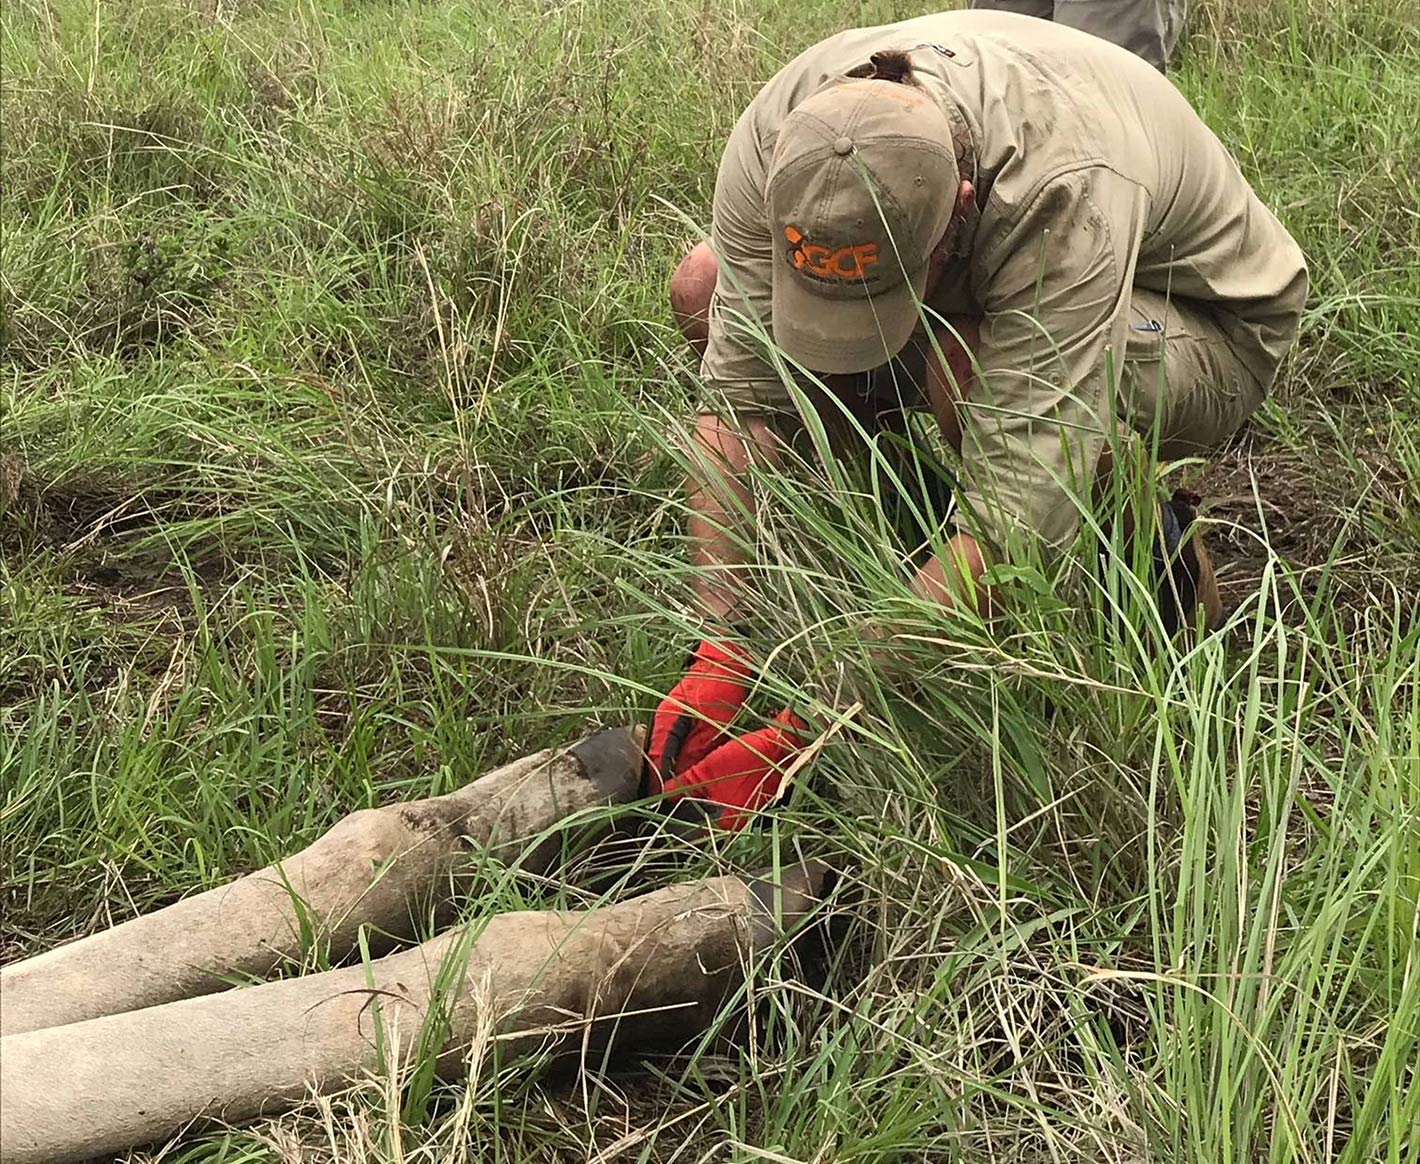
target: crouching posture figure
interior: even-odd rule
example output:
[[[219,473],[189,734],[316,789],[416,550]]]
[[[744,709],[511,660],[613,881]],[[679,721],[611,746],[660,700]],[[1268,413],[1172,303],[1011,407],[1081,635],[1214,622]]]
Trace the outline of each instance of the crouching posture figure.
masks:
[[[732,515],[746,510],[751,462],[774,462],[785,432],[801,422],[792,377],[829,426],[849,415],[870,429],[899,423],[903,409],[930,408],[961,461],[954,536],[915,578],[914,591],[948,606],[990,606],[987,566],[1019,557],[1032,541],[1049,555],[1068,551],[1121,433],[1143,433],[1165,459],[1191,455],[1223,443],[1260,406],[1296,333],[1308,286],[1303,254],[1186,100],[1157,70],[1123,49],[1070,28],[1013,14],[965,10],[839,34],[805,51],[767,84],[740,118],[719,164],[710,243],[695,247],[672,277],[671,303],[683,333],[703,356],[702,376],[713,395],[695,422],[699,472],[689,484],[701,600],[713,627],[734,626],[741,601]],[[712,746],[744,696],[745,655],[729,635],[713,633],[658,716],[650,752],[661,787],[727,803],[734,820],[773,797],[772,764],[748,781],[732,756],[717,764]],[[1158,513],[1160,607],[1170,631],[1191,619],[1196,602],[1217,603],[1188,505],[1178,497]],[[780,765],[803,740],[798,723],[786,713],[755,750]],[[720,767],[735,776],[715,791]]]

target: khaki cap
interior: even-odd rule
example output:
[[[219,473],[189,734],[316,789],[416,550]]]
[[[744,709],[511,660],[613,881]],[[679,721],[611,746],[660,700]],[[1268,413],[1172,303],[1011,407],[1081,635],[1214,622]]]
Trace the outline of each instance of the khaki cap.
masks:
[[[838,81],[805,101],[784,120],[771,161],[767,184],[768,218],[776,248],[772,271],[772,325],[775,343],[790,359],[813,371],[828,374],[858,373],[884,363],[904,347],[919,320],[918,305],[927,281],[931,252],[945,234],[956,200],[959,181],[950,124],[937,104],[919,87],[890,81],[866,79]]]

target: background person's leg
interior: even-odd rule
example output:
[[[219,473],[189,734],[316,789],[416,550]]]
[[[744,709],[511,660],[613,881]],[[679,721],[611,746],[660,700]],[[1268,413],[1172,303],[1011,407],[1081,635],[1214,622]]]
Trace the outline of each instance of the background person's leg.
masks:
[[[1086,32],[1126,48],[1162,71],[1166,68],[1168,53],[1178,35],[1171,29],[1170,0],[1054,0],[1054,18],[1057,23]]]
[[[1012,12],[1051,20],[1055,6],[1055,0],[972,0],[968,7],[975,9]]]
[[[1187,15],[1187,0],[1168,0],[1168,23],[1164,46],[1166,62],[1172,60],[1175,50],[1185,31]]]

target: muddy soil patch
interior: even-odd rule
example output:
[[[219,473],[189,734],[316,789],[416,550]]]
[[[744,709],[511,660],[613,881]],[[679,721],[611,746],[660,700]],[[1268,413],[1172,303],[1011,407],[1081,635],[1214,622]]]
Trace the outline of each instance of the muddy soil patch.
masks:
[[[210,499],[139,484],[78,480],[48,483],[10,459],[0,466],[0,554],[17,567],[34,557],[46,557],[56,564],[68,591],[123,621],[163,619],[192,612],[191,585],[218,585],[231,574],[234,564],[223,549],[212,545],[181,561],[161,533],[166,523],[216,517],[221,509]]]
[[[1226,605],[1234,608],[1256,591],[1273,555],[1301,572],[1299,589],[1304,600],[1314,599],[1324,584],[1334,605],[1355,610],[1374,604],[1378,577],[1389,577],[1406,593],[1417,587],[1416,562],[1394,555],[1378,535],[1402,495],[1404,485],[1381,440],[1347,450],[1349,458],[1319,442],[1308,448],[1292,448],[1251,427],[1206,469],[1196,487],[1204,495],[1203,512],[1209,520],[1208,545],[1217,567],[1220,590]]]

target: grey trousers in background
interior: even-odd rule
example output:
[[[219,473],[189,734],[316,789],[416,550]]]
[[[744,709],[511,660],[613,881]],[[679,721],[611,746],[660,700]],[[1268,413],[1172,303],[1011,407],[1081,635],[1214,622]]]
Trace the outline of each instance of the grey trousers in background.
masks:
[[[1014,12],[1046,19],[1086,32],[1126,48],[1163,71],[1184,29],[1187,0],[971,0],[970,8]]]

